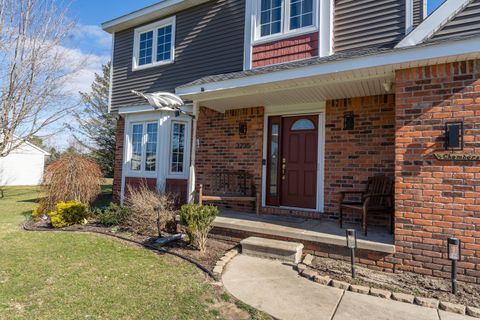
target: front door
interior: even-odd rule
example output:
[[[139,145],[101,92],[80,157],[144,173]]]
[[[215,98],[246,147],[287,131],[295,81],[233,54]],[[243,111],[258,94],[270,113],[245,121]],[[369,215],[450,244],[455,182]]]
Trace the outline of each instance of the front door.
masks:
[[[272,117],[269,122],[269,153],[267,177],[267,204],[279,206],[313,209],[317,208],[317,177],[318,143],[318,115],[308,115],[306,116],[282,117]]]

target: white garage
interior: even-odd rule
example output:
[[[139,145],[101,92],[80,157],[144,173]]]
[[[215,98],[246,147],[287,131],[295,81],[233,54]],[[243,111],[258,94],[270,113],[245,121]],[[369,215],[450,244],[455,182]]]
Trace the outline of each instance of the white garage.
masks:
[[[49,156],[49,153],[41,149],[30,143],[25,142],[18,148],[5,157],[0,157],[0,186],[24,186],[37,185],[41,184],[43,177],[46,156]]]

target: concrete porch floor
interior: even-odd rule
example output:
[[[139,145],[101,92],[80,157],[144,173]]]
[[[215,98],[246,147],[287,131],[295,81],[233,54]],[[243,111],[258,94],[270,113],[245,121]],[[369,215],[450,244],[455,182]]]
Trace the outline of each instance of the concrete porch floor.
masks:
[[[368,237],[364,236],[359,225],[355,225],[345,224],[342,230],[337,222],[302,218],[271,215],[258,215],[227,210],[222,210],[220,214],[216,219],[214,223],[215,227],[242,231],[308,241],[340,246],[346,246],[345,233],[346,228],[353,228],[357,230],[358,240],[358,248],[368,250],[387,253],[395,253],[394,238],[385,227],[369,227]]]

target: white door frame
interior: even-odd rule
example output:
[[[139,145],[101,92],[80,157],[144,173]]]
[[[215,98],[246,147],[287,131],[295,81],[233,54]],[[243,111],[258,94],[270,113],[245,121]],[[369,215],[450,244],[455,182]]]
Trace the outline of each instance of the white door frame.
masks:
[[[262,206],[266,207],[267,162],[268,152],[268,118],[272,116],[290,116],[313,115],[318,115],[318,145],[317,168],[317,194],[316,209],[281,207],[279,208],[294,209],[298,209],[304,211],[324,212],[324,179],[325,147],[325,119],[326,101],[319,101],[321,102],[307,104],[295,105],[273,106],[266,106],[264,114],[263,146],[262,165]]]

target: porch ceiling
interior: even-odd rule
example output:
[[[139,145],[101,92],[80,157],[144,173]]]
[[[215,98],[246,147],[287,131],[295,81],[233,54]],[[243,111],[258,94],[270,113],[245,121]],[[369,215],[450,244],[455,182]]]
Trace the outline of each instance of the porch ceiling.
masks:
[[[362,71],[337,74],[331,74],[324,76],[269,83],[267,84],[236,88],[225,90],[220,94],[217,92],[209,92],[203,93],[199,105],[213,109],[220,112],[232,109],[236,109],[257,106],[273,106],[303,104],[312,103],[334,99],[376,95],[388,93],[385,88],[386,83],[392,84],[394,80],[394,74],[393,70],[384,69],[382,70],[366,70]]]

